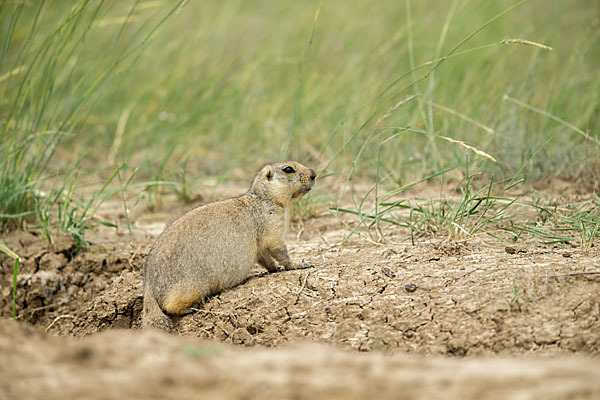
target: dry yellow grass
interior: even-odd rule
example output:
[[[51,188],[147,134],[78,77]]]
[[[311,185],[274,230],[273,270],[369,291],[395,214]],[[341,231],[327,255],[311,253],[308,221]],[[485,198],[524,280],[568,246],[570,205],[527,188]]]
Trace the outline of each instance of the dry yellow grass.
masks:
[[[529,46],[537,47],[543,49],[543,50],[552,51],[553,49],[552,47],[528,40],[522,39],[505,39],[500,42],[503,44],[521,44]]]
[[[440,135],[437,135],[437,137],[441,138],[448,141],[459,145],[470,150],[471,150],[477,154],[482,156],[494,162],[498,161],[493,157],[487,153],[474,147],[474,146],[468,144],[464,142],[459,140],[453,139],[452,138]]]

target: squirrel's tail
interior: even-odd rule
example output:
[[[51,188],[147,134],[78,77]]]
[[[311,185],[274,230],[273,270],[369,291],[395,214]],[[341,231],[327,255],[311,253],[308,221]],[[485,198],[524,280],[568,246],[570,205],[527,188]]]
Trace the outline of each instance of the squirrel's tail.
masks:
[[[142,329],[153,328],[157,328],[170,332],[173,328],[173,324],[170,318],[164,314],[152,292],[148,286],[145,287],[144,296],[142,318]]]

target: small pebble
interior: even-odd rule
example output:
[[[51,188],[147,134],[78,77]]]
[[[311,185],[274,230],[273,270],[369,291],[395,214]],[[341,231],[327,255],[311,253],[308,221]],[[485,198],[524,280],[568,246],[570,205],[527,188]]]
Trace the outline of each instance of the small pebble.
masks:
[[[408,284],[405,286],[405,290],[408,292],[414,292],[417,288],[417,286],[416,285],[411,283],[412,284]]]

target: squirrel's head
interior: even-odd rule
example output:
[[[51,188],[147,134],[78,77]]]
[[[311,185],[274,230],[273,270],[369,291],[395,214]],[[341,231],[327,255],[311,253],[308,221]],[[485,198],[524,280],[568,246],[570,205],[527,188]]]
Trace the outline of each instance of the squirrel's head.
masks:
[[[309,192],[314,185],[317,175],[315,171],[295,161],[288,161],[264,165],[258,172],[254,180],[250,190],[260,197],[271,199],[274,202],[283,206],[289,206],[292,199],[300,197]]]

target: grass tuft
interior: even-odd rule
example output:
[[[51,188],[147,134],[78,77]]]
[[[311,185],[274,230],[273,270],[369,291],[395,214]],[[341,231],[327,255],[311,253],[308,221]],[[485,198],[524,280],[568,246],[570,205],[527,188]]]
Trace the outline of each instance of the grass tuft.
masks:
[[[85,245],[84,235],[93,202],[104,195],[105,186],[86,203],[80,204],[74,199],[81,175],[76,173],[82,163],[66,157],[62,145],[69,138],[74,138],[86,131],[89,118],[103,95],[126,69],[133,66],[142,48],[155,32],[178,8],[182,1],[176,2],[172,8],[150,15],[138,16],[140,23],[136,31],[129,31],[132,22],[131,13],[137,12],[137,2],[132,4],[128,17],[114,22],[119,29],[105,36],[103,29],[108,14],[120,8],[114,4],[79,1],[68,7],[64,4],[50,6],[43,1],[34,3],[17,2],[0,6],[0,27],[5,35],[0,54],[0,78],[0,90],[3,94],[0,104],[0,133],[2,140],[0,147],[0,230],[22,227],[24,222],[34,219],[48,240],[52,240],[51,230],[70,232],[81,246]],[[57,152],[61,153],[62,162],[54,162]],[[116,134],[122,134],[123,127],[119,126]],[[87,63],[80,62],[93,54]]]

